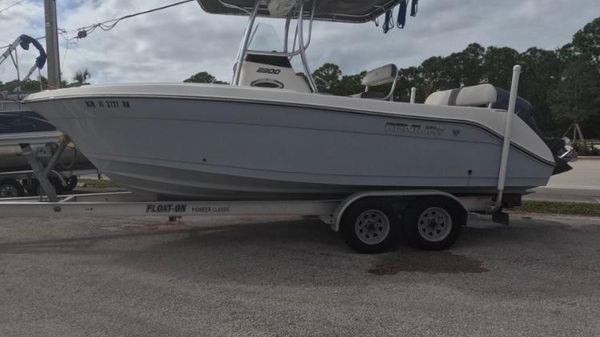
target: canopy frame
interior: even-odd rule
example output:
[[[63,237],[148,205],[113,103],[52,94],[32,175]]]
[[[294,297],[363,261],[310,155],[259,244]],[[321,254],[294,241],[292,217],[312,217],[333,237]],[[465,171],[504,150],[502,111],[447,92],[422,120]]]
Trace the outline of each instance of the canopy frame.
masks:
[[[284,56],[290,59],[296,56],[300,55],[305,74],[311,89],[314,93],[318,92],[317,86],[311,72],[306,54],[306,50],[310,45],[312,38],[312,30],[317,2],[313,0],[311,8],[307,13],[305,10],[305,1],[299,0],[299,7],[296,11],[292,10],[286,18],[283,52],[253,50],[249,49],[249,45],[256,30],[255,25],[263,0],[256,0],[253,8],[249,13],[249,20],[241,43],[239,49],[232,82],[233,85],[240,85],[241,74],[243,63],[248,54],[271,56]],[[289,43],[291,20],[296,17],[296,25],[293,44],[290,52],[289,48]],[[309,21],[308,34],[306,41],[304,35],[304,28],[305,20]],[[216,0],[222,4],[224,0]],[[228,5],[237,8],[238,6],[232,5]],[[238,8],[241,10],[246,11],[246,9]],[[295,47],[298,43],[298,48]]]

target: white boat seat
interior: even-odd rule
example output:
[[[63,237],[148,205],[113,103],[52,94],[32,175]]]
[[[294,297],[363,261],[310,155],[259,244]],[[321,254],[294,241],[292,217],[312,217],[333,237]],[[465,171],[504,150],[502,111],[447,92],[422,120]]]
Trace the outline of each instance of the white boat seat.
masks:
[[[497,101],[498,97],[497,89],[492,84],[481,84],[479,85],[466,87],[442,91],[435,92],[428,96],[424,104],[435,105],[466,106],[471,106],[475,107],[480,106],[489,106]]]
[[[365,87],[365,91],[359,94],[353,95],[351,97],[370,99],[393,100],[393,94],[395,90],[398,78],[398,69],[396,65],[392,64],[389,64],[370,71],[366,74],[361,83]],[[383,85],[393,83],[391,89],[388,93],[369,91],[370,87],[374,87]]]

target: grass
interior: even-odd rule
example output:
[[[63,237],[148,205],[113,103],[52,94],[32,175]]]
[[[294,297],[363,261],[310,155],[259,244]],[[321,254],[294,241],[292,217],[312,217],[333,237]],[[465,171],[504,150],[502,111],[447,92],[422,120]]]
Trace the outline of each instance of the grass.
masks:
[[[516,208],[513,210],[517,212],[550,214],[567,215],[590,216],[600,217],[600,204],[590,203],[563,202],[545,201],[534,201],[526,200],[521,207]]]

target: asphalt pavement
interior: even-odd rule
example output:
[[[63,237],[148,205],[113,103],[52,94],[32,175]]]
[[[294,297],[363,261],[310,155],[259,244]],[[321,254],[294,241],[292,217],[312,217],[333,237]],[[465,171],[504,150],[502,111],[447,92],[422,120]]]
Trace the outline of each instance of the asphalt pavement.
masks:
[[[573,170],[559,175],[553,176],[550,180],[547,186],[534,189],[532,194],[525,196],[525,200],[538,200],[561,201],[575,202],[600,203],[600,157],[594,158],[583,158],[571,164]]]
[[[511,227],[494,224],[483,218],[474,218],[453,249],[443,252],[416,251],[401,245],[393,252],[379,255],[360,255],[351,251],[336,234],[318,221],[293,218],[269,220],[251,219],[206,219],[170,224],[162,219],[121,218],[85,219],[0,218],[0,336],[319,336],[600,336],[600,219],[514,215]]]

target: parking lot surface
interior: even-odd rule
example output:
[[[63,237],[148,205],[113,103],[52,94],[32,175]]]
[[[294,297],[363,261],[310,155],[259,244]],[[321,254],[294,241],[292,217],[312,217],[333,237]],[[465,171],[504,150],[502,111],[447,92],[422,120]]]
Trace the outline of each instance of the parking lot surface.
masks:
[[[394,252],[378,255],[359,255],[347,248],[338,235],[316,220],[289,219],[185,219],[184,223],[170,224],[162,219],[83,219],[0,218],[0,336],[391,336],[600,336],[600,218],[566,218],[514,215],[511,227],[496,225],[484,219],[474,218],[453,249],[443,252],[416,251],[401,245]]]
[[[547,186],[536,188],[533,193],[525,196],[525,200],[537,200],[560,201],[576,202],[595,203],[600,203],[600,165],[600,158],[596,157],[587,158],[583,157],[581,159],[569,164],[574,168],[571,171],[551,177]]]

